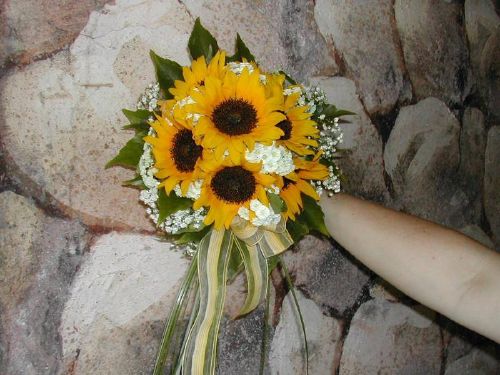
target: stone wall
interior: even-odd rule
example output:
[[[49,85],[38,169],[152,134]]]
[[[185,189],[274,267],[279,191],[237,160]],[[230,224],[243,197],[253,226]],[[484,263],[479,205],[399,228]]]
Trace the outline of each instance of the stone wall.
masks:
[[[155,78],[147,53],[149,49],[187,65],[186,43],[195,18],[199,16],[226,49],[231,50],[236,30],[266,69],[284,68],[297,78],[320,85],[334,104],[358,113],[344,128],[347,153],[341,164],[349,178],[346,191],[460,230],[490,247],[500,249],[500,19],[493,0],[372,0],[368,1],[328,0],[153,0],[140,1],[0,0],[0,138],[0,374],[149,374],[166,315],[188,261],[157,238],[135,191],[119,186],[131,173],[118,169],[103,170],[104,163],[126,142],[121,107],[133,108],[142,89]],[[286,254],[307,324],[312,374],[499,374],[500,352],[495,344],[455,324],[406,297],[362,266],[335,244],[309,236]],[[303,350],[294,309],[282,279],[273,274],[273,314],[268,368],[270,374],[304,374]],[[241,320],[224,320],[220,346],[220,374],[255,374],[259,370],[262,308]],[[241,299],[242,280],[237,279],[231,289],[231,299]]]

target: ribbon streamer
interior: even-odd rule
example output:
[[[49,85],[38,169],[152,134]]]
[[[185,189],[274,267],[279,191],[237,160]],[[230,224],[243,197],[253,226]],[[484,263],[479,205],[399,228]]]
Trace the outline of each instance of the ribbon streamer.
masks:
[[[247,221],[235,219],[232,224],[230,230],[220,229],[212,229],[202,240],[199,245],[197,254],[198,262],[199,298],[199,308],[195,319],[190,330],[183,355],[182,364],[183,373],[195,375],[215,374],[218,332],[222,316],[225,297],[229,263],[232,257],[239,253],[243,262],[247,280],[247,296],[244,304],[237,316],[249,313],[258,306],[262,298],[266,294],[268,281],[268,267],[267,258],[281,253],[294,243],[286,229],[286,225],[284,219],[275,225],[263,227],[256,227]]]

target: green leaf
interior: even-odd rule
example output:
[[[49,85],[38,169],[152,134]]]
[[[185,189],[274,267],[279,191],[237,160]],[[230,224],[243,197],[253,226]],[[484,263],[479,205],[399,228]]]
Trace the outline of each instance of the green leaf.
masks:
[[[159,350],[157,355],[153,372],[154,375],[160,375],[164,373],[165,362],[166,362],[169,351],[172,344],[172,340],[177,330],[182,326],[179,322],[183,308],[188,301],[189,293],[194,284],[196,285],[197,264],[198,258],[195,256],[191,262],[186,275],[177,294],[177,295],[165,326]]]
[[[305,374],[308,375],[309,373],[308,368],[309,370],[309,353],[307,337],[305,325],[303,317],[301,310],[300,305],[296,296],[295,287],[291,278],[287,267],[281,256],[279,262],[289,289],[292,294],[293,300],[299,316],[299,319],[303,336],[304,346],[305,350],[306,370]]]
[[[284,201],[279,195],[272,193],[267,193],[270,204],[274,212],[277,213],[285,212],[287,209],[286,203]]]
[[[243,41],[238,33],[237,36],[235,48],[235,53],[234,55],[227,58],[227,60],[231,62],[236,61],[243,61],[244,57],[248,62],[252,62],[255,61],[255,58]]]
[[[141,110],[133,111],[125,109],[122,110],[123,114],[127,117],[131,124],[137,124],[145,122],[147,122],[148,118],[152,115],[152,113],[146,110]]]
[[[331,104],[327,104],[327,105],[323,107],[320,114],[324,114],[325,116],[332,117],[339,117],[347,115],[355,115],[356,113],[350,111],[338,109],[337,107]]]
[[[205,236],[212,227],[210,226],[206,226],[201,229],[202,230],[196,231],[187,231],[179,234],[173,235],[177,244],[199,243],[204,236]]]
[[[150,56],[153,62],[155,68],[156,74],[160,87],[163,91],[167,99],[172,97],[168,90],[170,88],[174,86],[174,81],[183,79],[182,71],[182,67],[176,62],[168,59],[163,58],[157,55],[151,49]]]
[[[135,124],[131,124],[124,126],[123,127],[124,130],[128,130],[132,129],[136,131],[136,132],[140,132],[147,133],[150,127],[148,123],[137,123]]]
[[[157,202],[159,213],[158,223],[161,224],[166,218],[166,217],[179,210],[183,210],[192,207],[193,201],[187,198],[179,197],[172,191],[169,195],[167,195],[164,188],[160,188],[158,191],[158,200]]]
[[[295,221],[294,221],[290,219],[287,221],[287,230],[295,243],[302,239],[305,235],[309,233],[309,229],[308,226],[300,221],[297,217]]]
[[[117,165],[122,166],[128,168],[136,169],[143,151],[144,140],[143,139],[147,133],[142,132],[138,132],[132,139],[128,141],[125,145],[119,152],[117,156],[111,160],[106,164],[105,168],[109,168]]]
[[[228,283],[230,283],[243,269],[243,260],[239,251],[235,240],[233,243],[233,245],[230,256],[228,267]]]
[[[265,365],[267,361],[267,356],[269,340],[270,325],[269,321],[270,315],[270,291],[271,287],[270,282],[271,278],[267,277],[266,293],[265,298],[264,324],[263,331],[263,335],[261,345],[261,358],[260,362],[259,375],[263,375],[265,372]]]
[[[195,22],[194,27],[188,42],[188,47],[191,55],[194,60],[203,55],[208,63],[216,53],[219,48],[216,40],[209,31],[202,26],[199,18],[197,18]]]
[[[123,129],[132,129],[138,132],[148,132],[150,127],[148,119],[154,114],[146,110],[140,110],[134,111],[123,109],[122,111],[127,118],[130,122],[130,124],[123,127]]]
[[[280,70],[279,73],[284,75],[286,80],[291,84],[293,85],[297,85],[297,82],[286,73],[284,71]]]
[[[302,213],[298,217],[299,220],[307,225],[310,231],[315,231],[320,233],[328,237],[330,237],[329,233],[324,222],[324,214],[321,208],[317,202],[312,198],[302,193],[302,198],[304,205]]]
[[[278,264],[280,259],[280,255],[276,255],[267,258],[268,268],[268,274],[270,275],[274,269],[275,269]]]
[[[138,175],[132,179],[128,180],[122,182],[122,186],[125,186],[137,188],[143,190],[141,189],[146,189],[146,186],[145,186],[141,176],[139,175]]]

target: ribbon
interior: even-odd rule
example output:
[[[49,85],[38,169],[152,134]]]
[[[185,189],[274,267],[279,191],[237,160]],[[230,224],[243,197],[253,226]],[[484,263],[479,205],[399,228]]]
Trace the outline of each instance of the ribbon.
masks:
[[[198,247],[199,308],[187,339],[186,347],[183,357],[183,373],[188,373],[194,375],[215,374],[218,332],[222,315],[225,296],[228,271],[231,257],[239,255],[243,263],[247,280],[247,296],[244,304],[237,315],[240,316],[248,313],[256,308],[267,291],[268,269],[268,258],[281,253],[294,243],[286,229],[286,223],[283,219],[276,225],[257,227],[246,221],[237,217],[233,222],[229,230],[221,229],[213,229],[203,238]]]

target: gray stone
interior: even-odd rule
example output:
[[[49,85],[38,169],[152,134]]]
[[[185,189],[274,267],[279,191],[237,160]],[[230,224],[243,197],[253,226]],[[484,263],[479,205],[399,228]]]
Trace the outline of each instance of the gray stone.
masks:
[[[400,291],[386,281],[378,277],[377,278],[374,283],[370,288],[369,292],[371,297],[376,299],[377,298],[381,298],[386,300],[390,302],[399,302],[405,295]]]
[[[229,374],[251,375],[259,373],[261,357],[261,347],[263,338],[264,326],[264,309],[262,306],[244,317],[239,319],[233,320],[224,318],[220,328],[218,359],[218,373],[222,375]],[[270,344],[273,336],[273,330],[271,326],[268,338]],[[232,299],[226,298],[227,304],[232,304]],[[267,373],[269,373],[269,364],[266,362]],[[269,343],[267,349],[269,352]]]
[[[466,0],[464,6],[465,25],[470,49],[470,58],[473,68],[477,69],[480,65],[481,55],[485,44],[490,35],[491,35],[500,24],[500,18],[496,13],[493,1],[489,0]]]
[[[489,248],[494,249],[494,245],[492,241],[480,227],[476,225],[469,225],[460,229],[460,232],[473,239],[479,242],[485,246]]]
[[[485,170],[484,193],[484,203],[485,213],[490,225],[491,230],[493,234],[496,247],[500,249],[500,167],[500,126],[495,126],[489,129],[488,135],[485,159]]]
[[[332,246],[329,241],[312,236],[306,236],[298,245],[284,254],[284,260],[294,278],[295,285],[300,289],[319,306],[323,309],[324,313],[340,316],[349,311],[355,304],[370,277],[369,271],[358,263],[344,251]]]
[[[385,373],[390,374],[439,374],[441,363],[441,336],[439,326],[433,323],[434,313],[420,305],[411,308],[401,304],[388,302],[383,299],[375,299],[362,304],[352,319],[348,334],[345,339],[339,371],[340,375]]]
[[[321,33],[315,20],[315,3],[307,0],[292,1],[282,0],[267,0],[258,5],[260,13],[265,14],[273,18],[273,24],[276,28],[287,57],[287,73],[297,80],[304,80],[312,76],[317,75],[332,76],[336,74],[339,70],[334,58],[335,52],[331,43],[327,43]]]
[[[60,369],[62,357],[61,340],[58,331],[64,305],[69,295],[69,286],[82,260],[88,239],[84,228],[78,223],[45,216],[34,204],[27,199],[12,192],[2,192],[0,196],[0,211],[2,215],[0,222],[0,309],[2,313],[0,317],[0,338],[3,354],[0,363],[0,373],[13,374],[54,374]]]
[[[337,54],[344,64],[347,76],[356,82],[362,100],[369,114],[389,112],[400,99],[411,99],[411,89],[405,77],[404,63],[399,40],[395,28],[393,1],[387,0],[380,0],[365,2],[353,2],[342,0],[317,0],[315,8],[315,17],[322,34],[334,44]]]
[[[500,120],[500,28],[499,26],[493,34],[488,38],[485,44],[481,55],[479,71],[479,88],[481,95],[487,106],[490,116],[496,120]]]
[[[297,298],[304,319],[309,351],[309,374],[314,375],[335,373],[341,347],[340,343],[342,328],[341,323],[335,319],[322,315],[321,311],[314,302],[303,297],[301,293],[297,291]],[[275,334],[271,345],[270,362],[271,374],[305,374],[305,350],[303,344],[303,335],[300,326],[298,314],[290,293],[284,299],[279,325],[276,328]]]
[[[77,374],[96,373],[150,373],[161,334],[162,325],[167,316],[188,263],[181,252],[170,249],[170,245],[151,236],[113,233],[99,237],[92,247],[89,255],[72,284],[71,295],[65,307],[60,328],[65,366],[74,366]],[[115,343],[127,343],[121,346]],[[120,346],[115,350],[114,345]]]
[[[431,96],[439,98],[448,104],[455,103],[461,103],[463,99],[462,95],[468,79],[467,61],[468,55],[463,28],[460,21],[463,12],[462,5],[457,2],[446,2],[438,0],[423,0],[419,1],[403,0],[395,0],[394,8],[397,25],[403,49],[405,62],[417,99],[420,99]]]
[[[323,77],[316,77],[310,81],[325,90],[329,102],[340,108],[354,112],[356,115],[344,117],[350,122],[341,125],[344,133],[344,142],[339,146],[347,150],[337,162],[348,178],[343,187],[347,192],[367,198],[380,201],[387,198],[387,191],[383,175],[382,139],[367,115],[357,95],[354,82],[346,78],[336,77],[331,78]]]
[[[473,212],[468,212],[465,208],[471,206],[471,200],[457,181],[461,178],[457,173],[460,162],[459,146],[460,128],[458,121],[444,103],[435,98],[428,98],[412,106],[402,108],[398,116],[385,148],[384,157],[386,171],[392,180],[395,207],[424,218],[456,228],[460,228],[473,222],[477,215]]]
[[[457,359],[446,366],[445,375],[460,375],[464,374],[479,375],[495,375],[500,373],[500,355],[493,345],[488,346],[490,347],[482,348],[474,348],[466,355]]]
[[[480,223],[482,215],[482,197],[484,173],[484,158],[486,143],[486,132],[483,113],[476,108],[466,108],[463,115],[460,137],[460,184],[462,188],[467,195],[470,203],[464,210],[468,212],[472,223]]]

